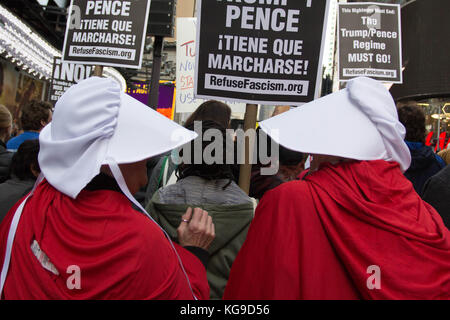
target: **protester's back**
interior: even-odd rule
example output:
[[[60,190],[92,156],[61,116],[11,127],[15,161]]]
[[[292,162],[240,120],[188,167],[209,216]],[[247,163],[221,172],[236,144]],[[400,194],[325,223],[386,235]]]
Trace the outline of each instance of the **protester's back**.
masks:
[[[250,199],[233,180],[231,167],[226,164],[206,164],[203,158],[200,164],[194,163],[194,149],[195,141],[191,145],[191,160],[189,164],[183,162],[178,166],[177,171],[180,180],[176,183],[160,189],[156,192],[148,206],[147,210],[164,229],[175,239],[177,235],[176,230],[179,224],[180,218],[188,206],[198,206],[206,210],[212,218],[215,228],[216,237],[208,251],[210,255],[207,272],[211,295],[211,299],[218,299],[222,297],[232,263],[245,239],[253,214],[253,204]],[[225,149],[225,128],[212,121],[202,121],[203,132],[209,129],[220,129],[223,136],[223,145]],[[209,142],[203,142],[202,151],[204,151]],[[193,129],[193,125],[186,127],[189,129]],[[225,160],[225,151],[223,155]]]
[[[70,87],[57,102],[55,109],[55,119],[40,132],[39,165],[43,179],[23,201],[17,202],[0,225],[0,259],[2,263],[0,295],[3,299],[57,299],[87,299],[91,300],[112,299],[204,299],[210,295],[205,269],[200,260],[184,248],[190,246],[207,249],[214,236],[208,213],[198,208],[187,211],[183,217],[196,225],[196,233],[192,234],[190,223],[182,222],[180,230],[180,246],[170,242],[156,223],[150,219],[142,207],[140,212],[133,209],[132,204],[140,207],[133,196],[146,182],[146,162],[149,158],[189,142],[195,135],[123,92],[117,82],[109,78],[91,77]],[[142,146],[135,137],[159,137],[150,144]],[[174,133],[181,134],[175,142]],[[196,223],[201,219],[209,223]]]
[[[310,169],[300,180],[285,183],[266,193],[259,203],[245,242],[233,264],[224,299],[403,299],[450,299],[450,233],[435,210],[420,197],[403,174],[409,167],[411,160],[410,152],[404,141],[405,129],[398,120],[394,102],[388,90],[378,81],[368,78],[357,78],[348,82],[346,88],[304,105],[285,114],[261,122],[259,127],[287,148],[312,154]],[[325,130],[318,132],[318,126]]]

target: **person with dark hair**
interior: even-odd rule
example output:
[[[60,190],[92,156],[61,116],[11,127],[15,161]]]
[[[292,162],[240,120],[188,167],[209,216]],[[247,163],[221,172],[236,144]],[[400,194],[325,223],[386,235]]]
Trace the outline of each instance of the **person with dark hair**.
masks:
[[[226,128],[230,128],[231,114],[232,110],[228,105],[222,102],[215,100],[209,100],[202,103],[188,118],[185,123],[185,127],[191,126],[195,121],[200,121],[209,120],[214,121],[221,125],[222,127]]]
[[[214,224],[216,232],[216,237],[208,251],[210,255],[207,267],[207,275],[211,290],[210,299],[221,299],[233,261],[246,237],[249,225],[253,217],[253,203],[243,190],[235,183],[230,164],[226,163],[227,139],[229,146],[232,137],[227,135],[225,127],[215,121],[204,120],[188,124],[187,129],[197,129],[201,126],[201,131],[196,131],[199,136],[179,152],[182,161],[176,169],[179,180],[175,183],[159,189],[154,195],[147,207],[148,211],[173,239],[177,238],[176,230],[181,216],[188,206],[198,206],[208,211]],[[210,143],[216,143],[218,148],[222,148],[222,155],[216,154],[216,149],[210,154],[213,159],[207,159],[207,153]],[[205,133],[211,134],[214,138],[213,142],[202,138]],[[222,139],[221,143],[216,141],[215,139]],[[202,147],[196,149],[196,145]],[[197,159],[200,154],[201,159]]]
[[[279,146],[279,157],[280,161],[279,174],[282,177],[283,181],[291,181],[297,179],[300,173],[304,170],[304,166],[306,158],[304,153],[288,149],[282,146]]]
[[[303,153],[291,150],[279,145],[275,142],[259,128],[257,128],[256,133],[257,138],[255,142],[257,148],[259,148],[259,138],[267,139],[267,150],[271,150],[274,144],[278,150],[278,173],[271,175],[265,175],[261,174],[261,169],[270,165],[262,165],[258,159],[257,163],[252,166],[251,178],[250,183],[249,196],[259,200],[261,199],[266,192],[278,186],[283,183],[297,179],[298,175],[304,170],[304,166],[305,158]]]
[[[17,152],[13,155],[12,161],[10,166],[9,179],[0,184],[0,222],[7,213],[16,202],[30,191],[34,184],[36,179],[40,173],[40,169],[38,161],[39,145],[39,141],[36,139],[25,141],[21,144]]]
[[[13,154],[12,152],[7,151],[5,142],[6,143],[10,137],[12,129],[12,116],[9,110],[4,106],[0,104],[0,183],[6,180],[8,176],[9,167]]]
[[[27,140],[39,138],[39,133],[47,124],[51,122],[52,118],[52,111],[53,107],[51,103],[42,101],[33,100],[22,107],[20,118],[21,129],[25,131],[21,134],[9,140],[7,144],[7,149],[13,151],[17,150],[21,143]]]
[[[258,161],[252,166],[251,181],[250,185],[249,196],[254,198],[260,200],[266,192],[285,182],[291,181],[297,179],[300,173],[304,170],[304,166],[306,157],[303,153],[288,149],[283,146],[276,143],[258,126],[256,135],[257,139],[256,143],[256,147],[259,148],[259,139],[266,139],[267,146],[267,150],[272,150],[272,144],[278,149],[278,172],[273,175],[262,175],[261,170],[264,166]],[[290,110],[292,106],[284,105],[278,105],[272,113],[272,117],[279,115]]]
[[[201,128],[199,133],[198,131],[199,137],[196,139],[201,139],[202,144],[202,148],[197,150],[195,148],[195,141],[191,143],[190,148],[191,152],[190,156],[189,163],[181,163],[176,170],[178,178],[183,179],[190,176],[197,176],[207,180],[228,179],[228,183],[223,187],[223,191],[230,185],[234,178],[230,165],[226,163],[226,157],[225,153],[227,145],[226,144],[226,139],[232,139],[227,134],[226,129],[217,122],[208,120],[198,121],[186,126],[187,129],[194,130],[196,122]],[[223,148],[223,158],[219,160],[219,163],[214,162],[208,165],[203,157],[205,156],[204,151],[211,142],[207,139],[202,139],[203,135],[209,130],[219,130],[222,138],[222,144],[219,146]],[[196,159],[197,157],[196,152],[201,152],[202,156],[201,161],[197,164]],[[179,155],[183,158],[183,152]]]
[[[146,205],[149,203],[153,195],[159,188],[176,182],[175,171],[177,167],[172,160],[171,153],[169,152],[160,157],[156,165],[153,166],[153,169],[149,178],[149,182],[146,188],[145,200],[144,201]],[[192,126],[195,121],[201,121],[208,120],[217,122],[223,127],[228,129],[231,122],[231,108],[226,104],[222,102],[214,100],[204,101],[189,117],[184,124],[185,127]]]
[[[434,153],[431,147],[425,145],[425,114],[420,106],[412,105],[408,105],[398,108],[398,117],[400,122],[405,126],[406,130],[405,142],[410,150],[412,160],[409,168],[404,174],[412,183],[417,193],[421,196],[423,195],[423,186],[427,180],[438,172],[445,166],[445,162],[438,155]]]

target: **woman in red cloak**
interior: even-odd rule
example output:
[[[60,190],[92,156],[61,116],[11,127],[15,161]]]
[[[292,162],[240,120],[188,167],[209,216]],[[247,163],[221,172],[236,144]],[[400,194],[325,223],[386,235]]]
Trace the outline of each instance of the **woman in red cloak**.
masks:
[[[111,79],[92,77],[72,86],[60,99],[56,105],[53,121],[41,131],[39,161],[42,174],[31,193],[12,208],[0,226],[0,259],[2,263],[0,292],[2,299],[208,299],[209,293],[205,267],[195,255],[202,257],[214,237],[214,227],[208,213],[200,209],[189,209],[183,217],[178,230],[179,245],[172,242],[132,196],[141,187],[146,184],[146,159],[182,145],[195,138],[196,134],[179,126],[151,109],[123,93],[117,83]],[[141,142],[144,137],[151,141],[145,145]],[[132,203],[139,209],[134,210]]]
[[[398,120],[395,104],[388,90],[380,82],[367,78],[356,78],[348,83],[347,88],[260,123],[261,128],[281,145],[293,150],[313,154],[310,171],[299,180],[286,183],[266,193],[258,205],[245,242],[233,264],[224,295],[224,299],[450,299],[450,233],[437,212],[417,195],[412,185],[402,174],[411,164],[410,154],[404,141],[405,129]]]

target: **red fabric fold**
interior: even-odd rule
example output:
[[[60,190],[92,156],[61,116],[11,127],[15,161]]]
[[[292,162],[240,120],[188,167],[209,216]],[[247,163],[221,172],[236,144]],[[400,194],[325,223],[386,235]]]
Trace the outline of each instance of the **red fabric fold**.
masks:
[[[418,196],[411,184],[402,174],[397,164],[380,160],[342,163],[334,166],[328,165],[298,181],[286,183],[266,194],[260,202],[246,240],[232,267],[224,299],[450,299],[450,232],[444,225],[438,213]],[[381,289],[369,288],[367,282],[374,274],[370,266],[379,266]]]
[[[147,217],[133,209],[128,199],[119,192],[103,190],[95,191],[82,191],[75,201],[66,196],[44,181],[36,190],[25,206],[14,241],[11,262],[2,297],[6,299],[193,299],[187,280],[180,266],[175,252],[161,230]],[[198,259],[181,247],[176,246],[197,297],[206,300],[209,296],[209,287],[207,283],[206,270]],[[29,248],[35,239],[58,271],[59,276],[45,270]],[[0,258],[3,263],[9,227],[18,204],[8,214],[0,226]],[[74,273],[69,266],[79,267],[81,289],[69,288],[66,282],[73,282]]]

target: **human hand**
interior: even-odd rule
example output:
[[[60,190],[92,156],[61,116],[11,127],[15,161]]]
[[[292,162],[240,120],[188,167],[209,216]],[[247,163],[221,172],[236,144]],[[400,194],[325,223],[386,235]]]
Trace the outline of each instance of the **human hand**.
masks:
[[[209,216],[208,212],[203,210],[199,208],[195,208],[193,213],[192,208],[188,208],[186,212],[182,217],[182,220],[177,230],[179,243],[182,246],[192,246],[199,247],[203,249],[207,250],[209,246],[215,237],[215,231],[211,216]]]

